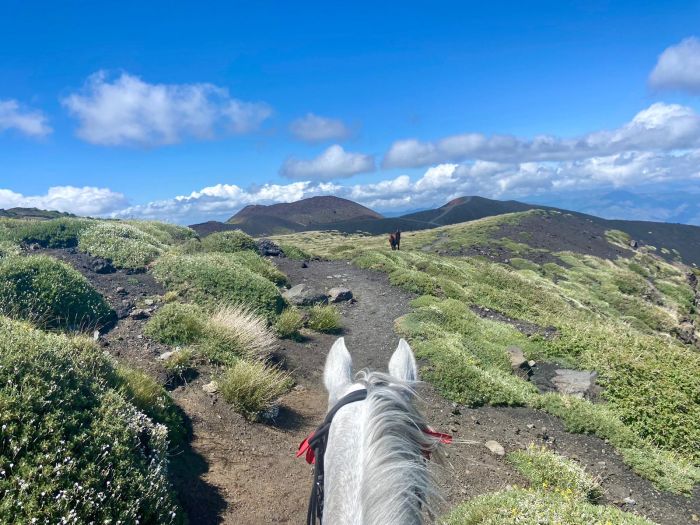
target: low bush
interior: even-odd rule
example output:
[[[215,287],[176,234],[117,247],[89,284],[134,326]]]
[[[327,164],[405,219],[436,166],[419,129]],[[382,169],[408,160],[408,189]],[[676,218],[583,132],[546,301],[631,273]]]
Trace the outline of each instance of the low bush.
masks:
[[[55,329],[84,329],[98,327],[114,321],[115,314],[99,293],[95,291],[86,279],[78,272],[66,264],[51,257],[41,255],[37,256],[0,258],[0,314],[15,318],[29,320],[43,327]]]
[[[264,417],[265,412],[270,410],[278,399],[290,390],[292,381],[287,373],[269,367],[259,361],[252,361],[238,360],[217,379],[219,390],[226,401],[247,418],[255,421]]]
[[[256,311],[269,319],[275,318],[284,307],[284,301],[278,289],[272,282],[253,272],[226,254],[209,253],[194,255],[179,255],[167,254],[159,259],[154,268],[154,276],[170,290],[177,291],[182,295],[200,304],[209,306],[226,305],[241,305],[250,310]]]
[[[637,515],[624,512],[612,506],[595,505],[565,492],[528,489],[512,489],[477,497],[460,505],[441,522],[447,525],[531,525],[554,524],[581,525],[655,525],[650,521]]]
[[[46,248],[64,248],[77,246],[79,237],[82,231],[89,227],[95,221],[79,218],[59,218],[48,220],[33,220],[19,219],[7,221],[9,240],[26,244],[37,244]]]
[[[225,231],[213,233],[201,239],[201,246],[204,251],[211,252],[233,253],[248,250],[253,251],[257,251],[257,246],[253,238],[240,230]]]
[[[164,367],[169,377],[174,378],[186,379],[195,372],[196,366],[198,359],[198,355],[192,348],[185,348],[175,352],[163,362]]]
[[[0,241],[0,258],[8,257],[18,255],[21,253],[20,246],[15,243],[11,241]]]
[[[265,318],[243,307],[230,305],[217,308],[211,316],[206,325],[205,336],[197,346],[203,355],[211,361],[218,364],[232,364],[240,357],[255,359],[267,357],[276,346],[276,339]]]
[[[162,343],[173,345],[186,345],[197,341],[205,333],[206,319],[205,313],[199,306],[174,302],[170,302],[159,308],[146,324],[145,331],[146,335]]]
[[[187,241],[192,239],[196,239],[197,233],[190,228],[173,224],[156,221],[130,220],[125,223],[135,227],[141,231],[151,236],[156,239],[161,243],[166,245],[170,245]]]
[[[165,389],[150,376],[142,371],[119,364],[115,369],[119,390],[128,401],[154,421],[167,427],[170,444],[178,444],[184,441],[186,434],[182,414]]]
[[[287,258],[295,260],[309,260],[313,257],[308,253],[295,245],[289,244],[280,244],[280,247]]]
[[[284,338],[289,338],[294,339],[299,337],[300,330],[303,328],[304,322],[304,318],[301,312],[297,308],[289,307],[282,312],[275,324],[275,330],[279,337]]]
[[[254,252],[250,251],[240,251],[229,256],[235,261],[241,264],[253,272],[265,278],[279,286],[287,284],[287,276],[278,269],[273,263]]]
[[[168,524],[180,521],[167,476],[167,430],[163,425],[155,424],[126,400],[114,383],[114,369],[101,349],[86,339],[43,333],[25,324],[0,317],[0,451],[0,513],[3,523],[14,524],[41,523],[117,523]]]
[[[573,461],[551,451],[544,447],[539,447],[532,444],[526,449],[513,452],[508,455],[509,462],[528,479],[534,488],[547,488],[560,491],[565,494],[571,494],[579,498],[588,500],[596,503],[602,496],[602,490],[598,481],[585,472],[583,468]]]
[[[307,323],[307,326],[313,330],[325,333],[337,333],[342,329],[340,312],[334,306],[326,305],[315,305],[309,309],[309,315]]]
[[[117,221],[105,221],[95,223],[80,234],[78,246],[80,250],[91,255],[111,260],[116,267],[131,269],[143,269],[156,259],[163,251],[164,245],[155,237],[130,224]]]

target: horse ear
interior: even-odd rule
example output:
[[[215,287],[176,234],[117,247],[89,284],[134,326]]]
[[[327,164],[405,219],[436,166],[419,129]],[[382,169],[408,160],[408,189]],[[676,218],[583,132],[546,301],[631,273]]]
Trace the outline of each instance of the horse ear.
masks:
[[[326,360],[324,370],[324,384],[329,395],[329,407],[334,405],[341,397],[346,387],[352,383],[352,359],[346,347],[343,337],[340,337],[332,346]]]
[[[389,362],[389,373],[394,377],[403,381],[410,382],[414,382],[419,381],[417,365],[412,350],[406,341],[402,338],[399,343]]]

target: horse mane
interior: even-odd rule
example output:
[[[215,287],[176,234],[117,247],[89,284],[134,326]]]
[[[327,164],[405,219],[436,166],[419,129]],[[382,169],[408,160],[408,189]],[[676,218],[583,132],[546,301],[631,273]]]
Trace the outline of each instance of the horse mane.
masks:
[[[428,428],[426,421],[415,405],[416,394],[410,383],[403,382],[387,374],[376,372],[360,371],[356,379],[367,388],[367,414],[362,481],[361,485],[362,523],[372,525],[416,525],[423,524],[426,509],[432,517],[430,503],[439,500],[433,473],[424,458],[426,454],[434,454],[433,459],[440,458],[440,441],[423,431]]]

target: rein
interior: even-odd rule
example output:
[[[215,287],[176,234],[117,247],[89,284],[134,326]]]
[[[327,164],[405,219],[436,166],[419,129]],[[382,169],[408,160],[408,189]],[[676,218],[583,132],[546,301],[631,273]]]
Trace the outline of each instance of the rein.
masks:
[[[365,400],[367,396],[367,390],[363,388],[352,392],[341,398],[326,416],[322,424],[300,444],[296,457],[305,454],[307,463],[314,464],[314,478],[307,515],[307,525],[314,525],[322,521],[323,505],[324,471],[324,459],[330,427],[335,414],[344,406],[357,401]]]

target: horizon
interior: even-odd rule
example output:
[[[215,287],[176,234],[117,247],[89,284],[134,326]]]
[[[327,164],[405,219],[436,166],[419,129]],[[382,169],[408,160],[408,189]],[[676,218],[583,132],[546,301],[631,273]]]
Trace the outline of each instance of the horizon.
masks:
[[[700,41],[696,25],[700,3],[678,2],[639,6],[633,2],[556,4],[540,2],[531,5],[442,3],[427,9],[418,3],[355,5],[337,13],[312,2],[300,7],[213,3],[205,10],[161,2],[88,5],[73,1],[61,5],[45,2],[24,3],[13,0],[2,6],[0,70],[0,208],[35,207],[92,216],[155,219],[186,224],[227,219],[248,204],[273,204],[326,194],[346,198],[389,216],[441,206],[456,197],[469,195],[558,207],[611,219],[649,220],[700,225],[700,105]]]

